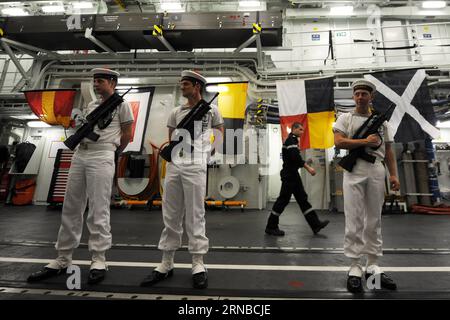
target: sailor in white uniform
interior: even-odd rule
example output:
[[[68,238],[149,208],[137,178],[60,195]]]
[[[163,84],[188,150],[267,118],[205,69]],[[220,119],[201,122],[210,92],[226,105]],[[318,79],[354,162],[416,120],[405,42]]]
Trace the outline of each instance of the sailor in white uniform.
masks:
[[[163,251],[162,261],[152,273],[142,281],[141,286],[150,286],[173,275],[174,255],[176,250],[181,246],[183,230],[183,219],[184,217],[186,232],[189,240],[188,249],[192,256],[192,279],[194,288],[202,289],[207,287],[208,283],[207,271],[204,265],[203,258],[209,248],[209,241],[206,235],[205,207],[204,203],[206,191],[207,157],[211,150],[211,127],[220,131],[219,136],[223,134],[223,120],[216,106],[211,105],[211,109],[206,113],[201,122],[201,135],[192,142],[193,154],[189,152],[191,147],[181,152],[172,152],[172,162],[167,162],[167,167],[162,205],[164,228],[161,235],[158,248]],[[178,132],[177,126],[182,120],[202,98],[201,92],[206,83],[206,79],[197,72],[187,70],[182,72],[182,76],[180,84],[183,97],[187,98],[187,104],[173,109],[168,119],[169,137]]]
[[[371,114],[369,107],[376,91],[375,85],[366,80],[357,80],[352,84],[353,96],[356,106],[355,111],[339,116],[334,127],[335,147],[341,149],[352,149],[364,146],[367,153],[375,157],[376,161],[371,163],[359,158],[351,172],[344,171],[343,189],[344,197],[345,225],[344,254],[352,261],[347,280],[347,289],[353,293],[362,291],[362,278],[363,271],[360,258],[367,255],[366,266],[366,280],[372,275],[378,276],[382,288],[396,290],[396,284],[378,267],[378,259],[382,254],[381,214],[385,193],[385,170],[382,161],[386,163],[390,175],[389,180],[392,190],[399,190],[400,185],[397,175],[396,162],[391,145],[393,139],[387,121],[379,129],[378,134],[369,135],[366,139],[351,139],[354,135]]]
[[[83,216],[89,200],[89,210],[86,221],[87,226],[90,234],[88,244],[92,257],[88,282],[90,284],[98,283],[104,279],[107,267],[105,253],[111,246],[112,240],[110,222],[110,202],[113,179],[115,171],[115,151],[122,152],[132,138],[133,115],[128,102],[122,102],[108,118],[103,120],[102,129],[96,126],[94,132],[100,135],[99,139],[95,142],[85,138],[77,148],[72,160],[63,206],[60,229],[55,247],[58,252],[57,258],[39,271],[29,276],[28,281],[30,282],[42,280],[65,272],[67,267],[71,265],[73,252],[79,245],[83,227]],[[83,112],[84,116],[90,113],[115,92],[119,73],[110,69],[96,68],[91,71],[94,79],[94,89],[101,98],[91,102]]]

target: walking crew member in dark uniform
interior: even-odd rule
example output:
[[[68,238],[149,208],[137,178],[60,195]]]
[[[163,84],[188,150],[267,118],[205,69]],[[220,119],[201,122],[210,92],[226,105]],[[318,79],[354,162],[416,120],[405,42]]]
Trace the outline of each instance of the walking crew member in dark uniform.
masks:
[[[279,221],[279,217],[289,202],[292,195],[293,194],[314,234],[316,234],[330,222],[328,220],[320,221],[316,213],[308,201],[308,196],[305,191],[299,174],[298,169],[304,167],[313,177],[316,173],[315,170],[304,161],[301,156],[298,144],[298,140],[304,131],[302,125],[298,122],[292,123],[292,130],[285,141],[283,145],[282,151],[283,167],[280,173],[282,184],[279,197],[274,204],[271,212],[269,216],[265,232],[270,235],[279,236],[284,236],[285,232],[278,227]]]

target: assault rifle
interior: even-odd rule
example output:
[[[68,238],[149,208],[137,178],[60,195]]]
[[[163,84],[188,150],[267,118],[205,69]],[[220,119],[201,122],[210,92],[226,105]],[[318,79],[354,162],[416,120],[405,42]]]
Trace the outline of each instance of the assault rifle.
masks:
[[[375,113],[370,116],[357,131],[351,139],[366,139],[369,135],[378,133],[378,130],[388,118],[388,116],[395,107],[395,103],[392,103],[384,114]],[[362,146],[357,148],[349,150],[349,154],[342,158],[338,164],[344,169],[351,172],[358,159],[360,158],[371,163],[375,163],[376,157],[369,154],[365,152],[365,146]],[[378,147],[372,149],[376,150]]]
[[[191,135],[192,140],[195,139],[194,134],[194,121],[200,121],[207,112],[211,109],[210,105],[219,94],[220,93],[216,93],[212,99],[208,102],[202,99],[193,107],[190,111],[180,122],[175,129],[184,129],[188,131]],[[172,141],[162,149],[161,149],[159,154],[162,158],[168,162],[172,162],[172,152],[175,146],[179,144],[183,140],[181,139],[174,141]]]
[[[85,138],[87,138],[93,141],[97,141],[100,136],[94,132],[94,127],[100,123],[101,121],[102,125],[100,129],[106,128],[112,120],[111,115],[114,110],[124,101],[123,98],[132,88],[130,88],[121,96],[115,92],[109,97],[104,101],[94,110],[86,117],[87,122],[80,127],[74,134],[64,141],[64,143],[69,149],[74,150],[81,141]]]

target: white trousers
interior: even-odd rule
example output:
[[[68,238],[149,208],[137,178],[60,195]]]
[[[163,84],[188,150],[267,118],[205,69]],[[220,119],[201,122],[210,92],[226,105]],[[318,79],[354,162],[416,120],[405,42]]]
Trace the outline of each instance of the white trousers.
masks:
[[[164,251],[171,251],[179,249],[182,243],[183,227],[183,217],[188,238],[188,249],[191,254],[206,254],[209,248],[209,241],[206,235],[205,211],[204,202],[206,191],[206,164],[174,164],[173,162],[167,164],[167,168],[165,180],[162,207],[163,219],[165,227],[162,232],[158,248]]]
[[[343,185],[344,201],[345,223],[344,253],[347,257],[354,258],[361,258],[364,254],[382,256],[381,214],[383,204],[385,195],[385,169],[382,163],[378,161],[372,164],[363,160],[359,159],[352,172],[344,171]]]
[[[69,173],[69,177],[63,205],[61,224],[59,231],[57,242],[55,246],[58,251],[69,251],[78,247],[81,238],[83,226],[83,217],[86,207],[87,202],[89,199],[89,210],[86,222],[90,234],[88,244],[90,252],[103,252],[111,247],[112,240],[110,222],[110,201],[115,168],[114,163],[114,151],[77,150],[73,157]]]

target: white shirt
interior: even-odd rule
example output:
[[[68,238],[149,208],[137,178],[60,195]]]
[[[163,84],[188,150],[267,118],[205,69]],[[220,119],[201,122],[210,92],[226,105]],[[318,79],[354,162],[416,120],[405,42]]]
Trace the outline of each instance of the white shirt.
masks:
[[[356,132],[362,125],[367,119],[370,115],[364,115],[357,113],[353,111],[353,112],[346,113],[339,116],[333,128],[333,132],[339,132],[344,134],[348,138],[352,138]],[[368,154],[375,156],[379,159],[384,159],[385,155],[385,143],[393,142],[392,130],[388,122],[385,121],[378,131],[383,140],[381,146],[375,150],[370,147],[366,147],[365,150]]]
[[[202,133],[200,137],[194,141],[194,148],[195,152],[199,152],[206,153],[210,151],[211,143],[210,144],[211,133],[212,133],[210,129],[222,126],[224,122],[222,117],[218,109],[215,105],[210,105],[211,109],[205,114],[201,122],[199,121],[198,125],[201,125]],[[173,109],[170,114],[167,123],[167,127],[175,129],[185,116],[190,112],[192,108],[185,105]]]
[[[88,143],[111,143],[117,146],[120,146],[121,130],[121,125],[122,125],[134,122],[134,117],[128,102],[124,101],[116,108],[114,112],[114,116],[112,122],[103,130],[99,129],[97,125],[94,128],[94,132],[100,135],[99,139],[95,142],[89,139],[85,138],[81,142]],[[88,105],[83,111],[84,118],[101,104],[102,100],[98,99],[91,102]]]

